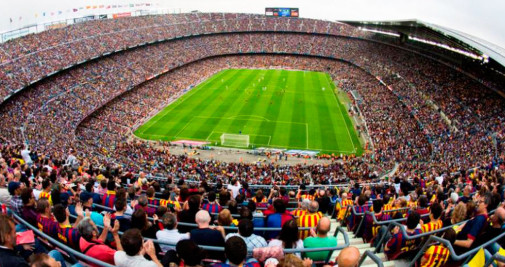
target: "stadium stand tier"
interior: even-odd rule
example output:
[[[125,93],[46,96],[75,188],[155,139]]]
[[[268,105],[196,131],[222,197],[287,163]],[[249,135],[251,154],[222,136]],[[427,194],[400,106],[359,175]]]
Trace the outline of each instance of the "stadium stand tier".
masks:
[[[304,266],[329,264],[341,266],[372,265],[470,266],[503,265],[505,214],[504,204],[505,146],[503,79],[477,62],[464,61],[456,54],[449,61],[441,52],[399,43],[342,23],[308,19],[274,18],[248,14],[192,13],[89,21],[16,39],[0,44],[0,151],[0,200],[2,207],[0,218],[0,266],[49,261],[49,256],[64,263],[94,266],[184,265]],[[350,115],[362,118],[366,127],[356,129],[368,134],[363,155],[319,155],[329,160],[324,164],[284,165],[280,162],[235,163],[170,154],[170,143],[154,143],[135,138],[132,133],[147,120],[190,89],[222,70],[239,68],[308,70],[328,73],[333,81],[352,101],[348,111]],[[13,231],[30,241],[16,243]]]

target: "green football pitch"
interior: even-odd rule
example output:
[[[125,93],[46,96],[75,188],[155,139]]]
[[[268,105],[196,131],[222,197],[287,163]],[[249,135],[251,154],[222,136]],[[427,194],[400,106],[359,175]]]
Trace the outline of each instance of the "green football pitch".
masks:
[[[242,69],[228,69],[216,74],[192,89],[164,109],[135,131],[135,135],[143,139],[168,141],[183,140],[207,141],[214,145],[221,145],[221,134],[249,135],[250,147],[264,147],[307,150],[315,150],[325,153],[362,154],[363,150],[346,109],[337,96],[337,90],[328,73],[303,71]]]

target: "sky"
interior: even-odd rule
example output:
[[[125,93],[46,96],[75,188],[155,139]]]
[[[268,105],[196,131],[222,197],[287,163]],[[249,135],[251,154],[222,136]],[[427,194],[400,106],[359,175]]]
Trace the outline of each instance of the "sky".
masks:
[[[194,10],[205,12],[239,12],[264,14],[265,7],[299,7],[301,17],[331,20],[393,20],[416,19],[458,30],[485,40],[505,48],[505,0],[426,0],[422,1],[416,0],[305,0],[186,0],[182,1],[166,0],[45,0],[19,0],[15,1],[5,0],[0,0],[0,33],[31,24],[52,21],[71,17],[83,12],[71,13],[72,8],[89,5],[106,5],[124,3],[153,3],[154,8],[168,9],[178,12],[188,12]],[[48,14],[54,11],[54,16],[42,16],[42,12]]]

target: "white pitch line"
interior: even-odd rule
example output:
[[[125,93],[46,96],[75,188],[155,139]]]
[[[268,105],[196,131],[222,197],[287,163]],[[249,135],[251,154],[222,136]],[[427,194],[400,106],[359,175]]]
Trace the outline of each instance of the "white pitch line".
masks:
[[[309,134],[308,127],[308,123],[305,123],[306,127],[306,149],[309,149]]]

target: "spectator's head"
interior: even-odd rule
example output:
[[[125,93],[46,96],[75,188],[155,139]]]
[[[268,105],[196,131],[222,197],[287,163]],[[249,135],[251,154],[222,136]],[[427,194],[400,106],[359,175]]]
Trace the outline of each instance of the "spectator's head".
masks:
[[[286,254],[283,259],[280,260],[276,266],[279,267],[300,267],[305,266],[303,262],[299,257],[294,254]]]
[[[131,220],[131,227],[139,229],[141,231],[143,231],[149,227],[149,222],[147,217],[147,213],[142,209],[136,209],[132,215]]]
[[[498,207],[495,211],[495,212],[491,217],[491,221],[493,225],[493,227],[500,228],[505,222],[505,209],[502,207]]]
[[[488,211],[488,207],[490,206],[492,201],[492,197],[491,193],[485,193],[484,195],[480,196],[479,200],[476,202],[477,206],[477,212],[480,214],[485,213]]]
[[[223,209],[218,215],[218,224],[222,226],[230,226],[233,220],[233,218],[229,210],[227,209]]]
[[[247,206],[243,206],[240,211],[240,219],[247,219],[252,220],[253,218],[253,216],[251,212]]]
[[[110,179],[107,183],[107,190],[111,191],[115,191],[116,187],[116,184],[114,180],[112,179]]]
[[[345,200],[348,198],[348,194],[345,192],[344,191],[341,195],[341,197],[344,201]]]
[[[188,202],[189,210],[196,212],[197,211],[200,209],[200,203],[201,205],[200,196],[198,195],[193,195],[189,197]]]
[[[164,216],[164,214],[168,212],[168,208],[165,206],[158,206],[156,209],[156,216],[157,214],[158,218],[160,218]]]
[[[122,247],[126,254],[130,256],[134,256],[139,254],[142,248],[143,244],[143,238],[140,230],[135,228],[131,228],[131,229],[126,230],[123,234],[120,241]]]
[[[247,205],[247,206],[251,213],[254,213],[256,210],[256,203],[252,202],[254,201],[249,201]]]
[[[0,214],[0,244],[5,247],[12,249],[16,246],[16,233],[15,224],[12,218],[4,214]]]
[[[454,209],[451,216],[451,223],[453,224],[458,223],[466,219],[467,213],[467,206],[465,203],[461,202],[459,202],[454,208]]]
[[[93,197],[91,193],[87,192],[82,192],[80,196],[81,204],[82,202],[83,207],[91,207],[93,203]]]
[[[365,205],[365,204],[367,201],[367,196],[365,194],[361,194],[358,198],[358,205],[361,206]]]
[[[42,182],[42,188],[45,190],[49,190],[49,188],[50,188],[52,184],[50,179],[44,179]]]
[[[247,254],[247,247],[245,242],[242,238],[237,236],[233,236],[228,239],[225,244],[225,253],[228,260],[233,264],[237,266],[238,266],[242,263],[243,263],[246,258]]]
[[[331,229],[331,222],[328,217],[322,217],[319,221],[317,227],[317,234],[321,236],[326,236],[327,234]]]
[[[199,246],[193,241],[191,240],[182,240],[177,243],[176,247],[176,251],[178,255],[182,260],[183,261],[185,266],[195,266],[200,265],[203,258],[203,253]]]
[[[415,229],[418,225],[420,221],[420,214],[415,211],[413,211],[408,215],[406,223],[407,228],[411,230]]]
[[[306,211],[308,210],[310,204],[310,200],[307,199],[303,199],[300,203],[300,209]]]
[[[161,220],[163,225],[165,229],[171,230],[176,229],[177,225],[177,217],[175,214],[168,212],[164,214]]]
[[[8,190],[9,194],[13,196],[18,195],[20,195],[21,191],[21,183],[16,181],[10,181],[8,185]]]
[[[353,267],[357,266],[360,258],[360,254],[359,250],[355,247],[350,246],[343,249],[340,253],[337,259],[337,265],[340,267]]]
[[[51,210],[50,210],[51,208],[47,199],[45,198],[39,198],[39,199],[37,202],[37,209],[36,209],[39,214],[43,214],[46,215],[50,214]]]
[[[67,208],[65,207],[61,204],[58,204],[53,207],[53,214],[57,221],[61,224],[65,222],[69,215]]]
[[[138,200],[138,204],[143,207],[147,207],[148,205],[148,200],[146,195],[141,195]]]
[[[205,210],[201,210],[197,212],[195,216],[195,221],[198,225],[199,228],[206,228],[208,227],[211,220],[210,214]]]
[[[421,195],[418,200],[418,204],[420,208],[427,208],[429,203],[428,199],[426,195]]]
[[[78,226],[78,231],[82,238],[84,238],[86,241],[91,242],[95,239],[99,232],[96,226],[93,221],[90,218],[86,217],[85,218],[81,220]]]
[[[116,211],[125,212],[127,208],[127,204],[126,199],[122,198],[116,198],[115,203],[115,207]]]
[[[279,235],[279,239],[284,242],[284,248],[294,248],[299,238],[298,231],[298,227],[295,220],[293,219],[284,223],[284,224],[281,229],[281,231]]]
[[[433,203],[430,208],[430,213],[432,217],[432,219],[437,220],[441,217],[442,213],[443,210],[441,205],[438,203]]]
[[[155,194],[155,191],[153,187],[151,187],[146,190],[146,194],[148,198],[153,198]]]
[[[210,202],[214,202],[216,199],[216,193],[214,191],[210,191],[212,192],[209,192],[207,198],[208,196],[208,201]]]
[[[23,203],[24,206],[29,206],[27,205],[33,206],[35,202],[35,199],[33,193],[33,189],[29,187],[25,187],[21,192],[21,199]]]
[[[454,228],[450,228],[443,232],[442,238],[443,238],[449,241],[451,245],[455,245],[454,244],[456,240],[457,236],[456,230],[455,232]]]
[[[319,203],[316,201],[311,201],[309,206],[308,209],[309,213],[317,213],[319,209]]]
[[[38,253],[36,254],[32,254],[29,258],[29,266],[32,267],[61,267],[61,263],[57,261],[53,258],[51,257],[47,254],[42,253]]]
[[[254,225],[252,221],[248,219],[241,219],[238,226],[239,230],[239,234],[244,237],[250,237],[253,233],[254,229]]]
[[[375,213],[379,213],[382,211],[383,205],[383,201],[381,199],[377,199],[373,201],[373,210]]]
[[[276,213],[285,213],[286,209],[286,207],[283,200],[281,199],[275,199],[273,203],[274,209]]]

